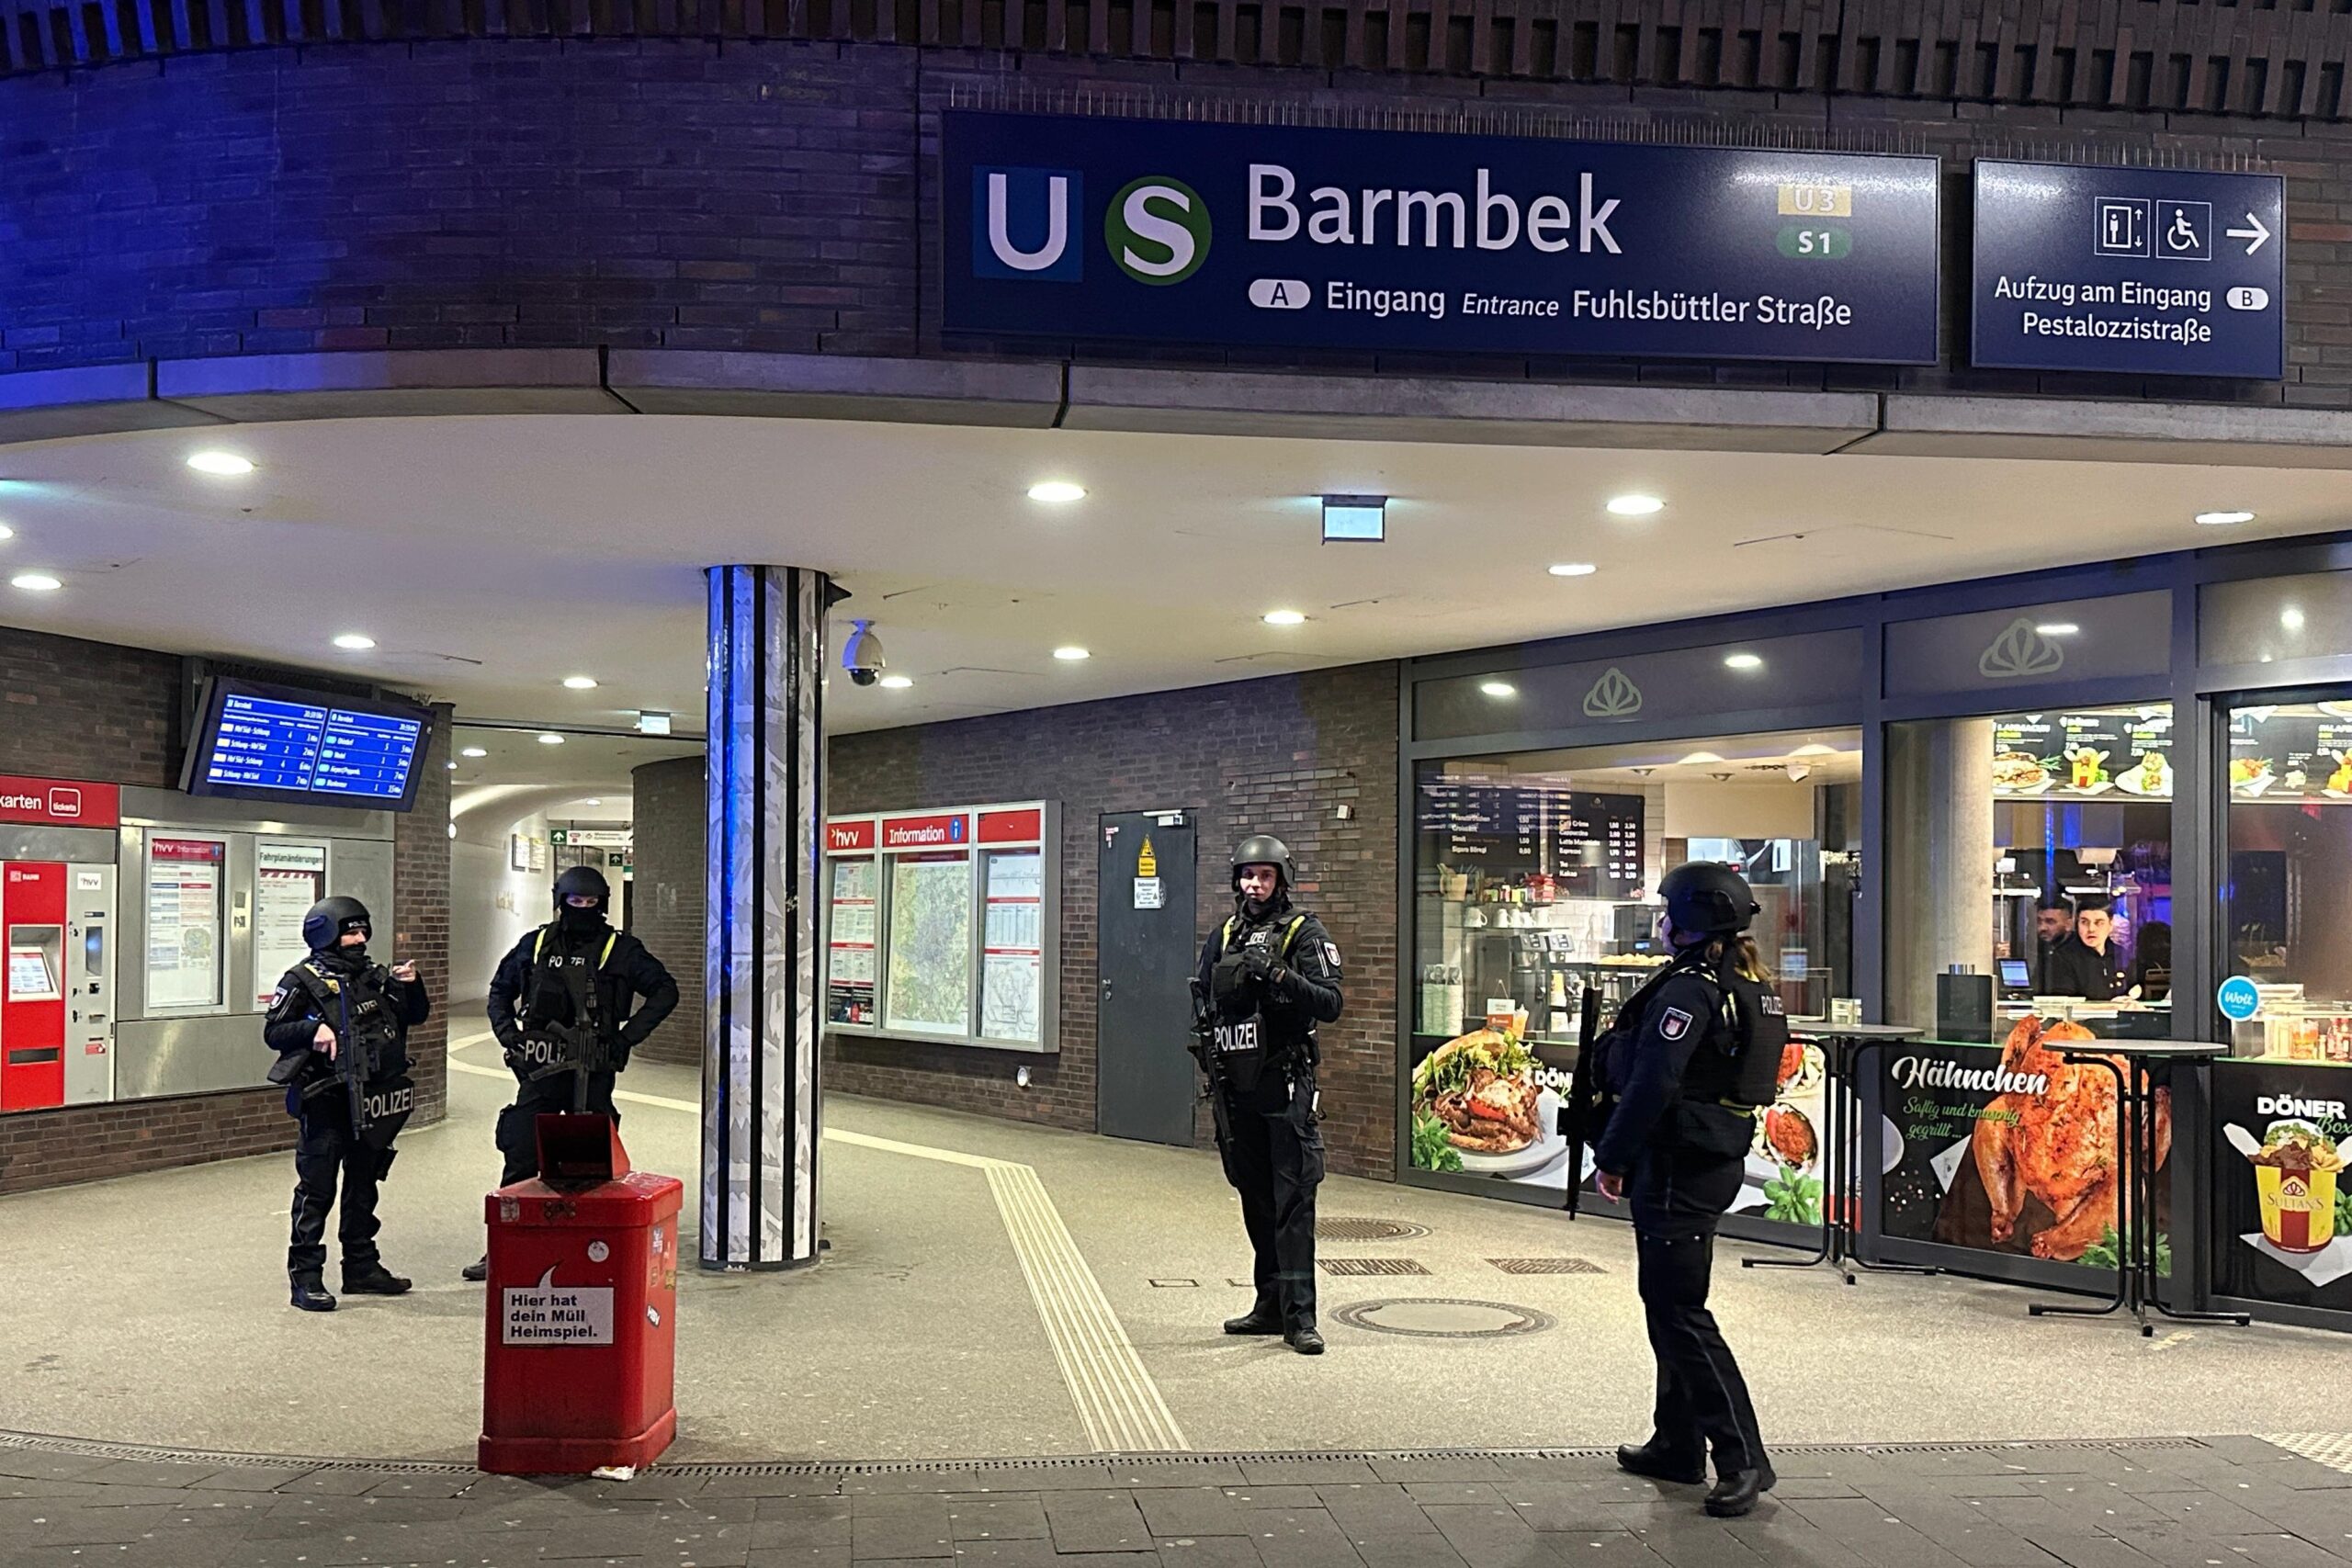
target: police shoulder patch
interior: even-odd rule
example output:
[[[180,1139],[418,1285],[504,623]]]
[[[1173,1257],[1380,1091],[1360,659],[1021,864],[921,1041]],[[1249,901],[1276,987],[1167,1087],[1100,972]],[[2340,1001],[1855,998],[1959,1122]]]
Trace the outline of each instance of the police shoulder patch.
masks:
[[[1678,1007],[1664,1010],[1659,1021],[1659,1033],[1667,1040],[1679,1040],[1686,1033],[1693,1021],[1693,1014]]]
[[[1341,967],[1341,958],[1340,950],[1335,943],[1326,941],[1322,945],[1324,953],[1331,967],[1336,970]]]

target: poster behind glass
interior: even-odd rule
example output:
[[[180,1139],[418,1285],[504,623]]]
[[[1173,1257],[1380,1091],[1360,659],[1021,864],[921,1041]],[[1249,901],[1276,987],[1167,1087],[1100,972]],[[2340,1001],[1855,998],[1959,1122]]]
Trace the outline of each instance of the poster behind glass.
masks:
[[[307,958],[310,951],[302,931],[303,916],[326,894],[327,850],[323,844],[302,844],[261,840],[255,845],[255,1006],[266,1009],[275,1001],[277,979]]]
[[[974,863],[969,852],[897,855],[890,863],[886,1025],[893,1029],[961,1035],[972,1034]]]
[[[2214,1202],[2213,1288],[2227,1296],[2326,1310],[2352,1311],[2352,1194],[2344,1182],[2344,1165],[2352,1144],[2352,1071],[2342,1066],[2231,1061],[2217,1064],[2212,1073]]]
[[[983,957],[980,1034],[985,1039],[1026,1043],[1037,1043],[1042,1034],[1043,929],[1043,854],[1035,849],[989,852],[985,857]]]
[[[149,842],[146,896],[146,1000],[149,1010],[211,1009],[222,1001],[224,840],[158,836]]]
[[[874,856],[832,858],[828,931],[828,1016],[831,1022],[866,1025],[876,1022],[875,1008],[878,863]]]

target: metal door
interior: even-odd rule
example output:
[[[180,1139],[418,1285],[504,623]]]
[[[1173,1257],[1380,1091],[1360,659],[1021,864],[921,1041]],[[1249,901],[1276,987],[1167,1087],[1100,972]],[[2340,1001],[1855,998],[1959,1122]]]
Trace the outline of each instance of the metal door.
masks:
[[[1195,832],[1193,813],[1177,811],[1105,815],[1101,818],[1098,892],[1098,1130],[1107,1135],[1186,1146],[1193,1145],[1197,1069],[1186,1050],[1192,1014],[1188,986],[1204,933],[1196,929]]]

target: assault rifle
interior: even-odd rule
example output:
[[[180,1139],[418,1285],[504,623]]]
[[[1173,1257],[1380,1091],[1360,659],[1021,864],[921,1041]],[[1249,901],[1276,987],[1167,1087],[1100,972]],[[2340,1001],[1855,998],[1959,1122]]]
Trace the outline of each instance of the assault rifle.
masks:
[[[559,1024],[549,1022],[531,1025],[529,1035],[548,1042],[554,1049],[549,1053],[551,1059],[530,1074],[534,1081],[563,1074],[572,1074],[571,1111],[575,1114],[587,1111],[592,1076],[614,1068],[616,1055],[594,1023]]]
[[[1190,1029],[1191,1042],[1186,1048],[1205,1075],[1204,1098],[1216,1089],[1218,1070],[1214,1021],[1205,983],[1196,975],[1187,981],[1193,1010],[1193,1020]]]
[[[1568,1096],[1559,1113],[1561,1129],[1568,1144],[1565,1209],[1573,1221],[1579,1213],[1585,1151],[1597,1130],[1600,1086],[1595,1075],[1600,1009],[1599,988],[1588,985],[1581,990],[1578,1032],[1578,1051],[1572,1069]]]

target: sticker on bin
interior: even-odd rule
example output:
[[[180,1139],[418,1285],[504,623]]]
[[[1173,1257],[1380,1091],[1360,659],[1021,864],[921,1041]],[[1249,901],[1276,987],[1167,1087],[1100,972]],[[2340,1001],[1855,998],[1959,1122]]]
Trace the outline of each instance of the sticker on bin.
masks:
[[[504,1288],[502,1343],[508,1346],[613,1345],[614,1341],[614,1290],[610,1287],[566,1287],[554,1285],[552,1265],[535,1286]]]

